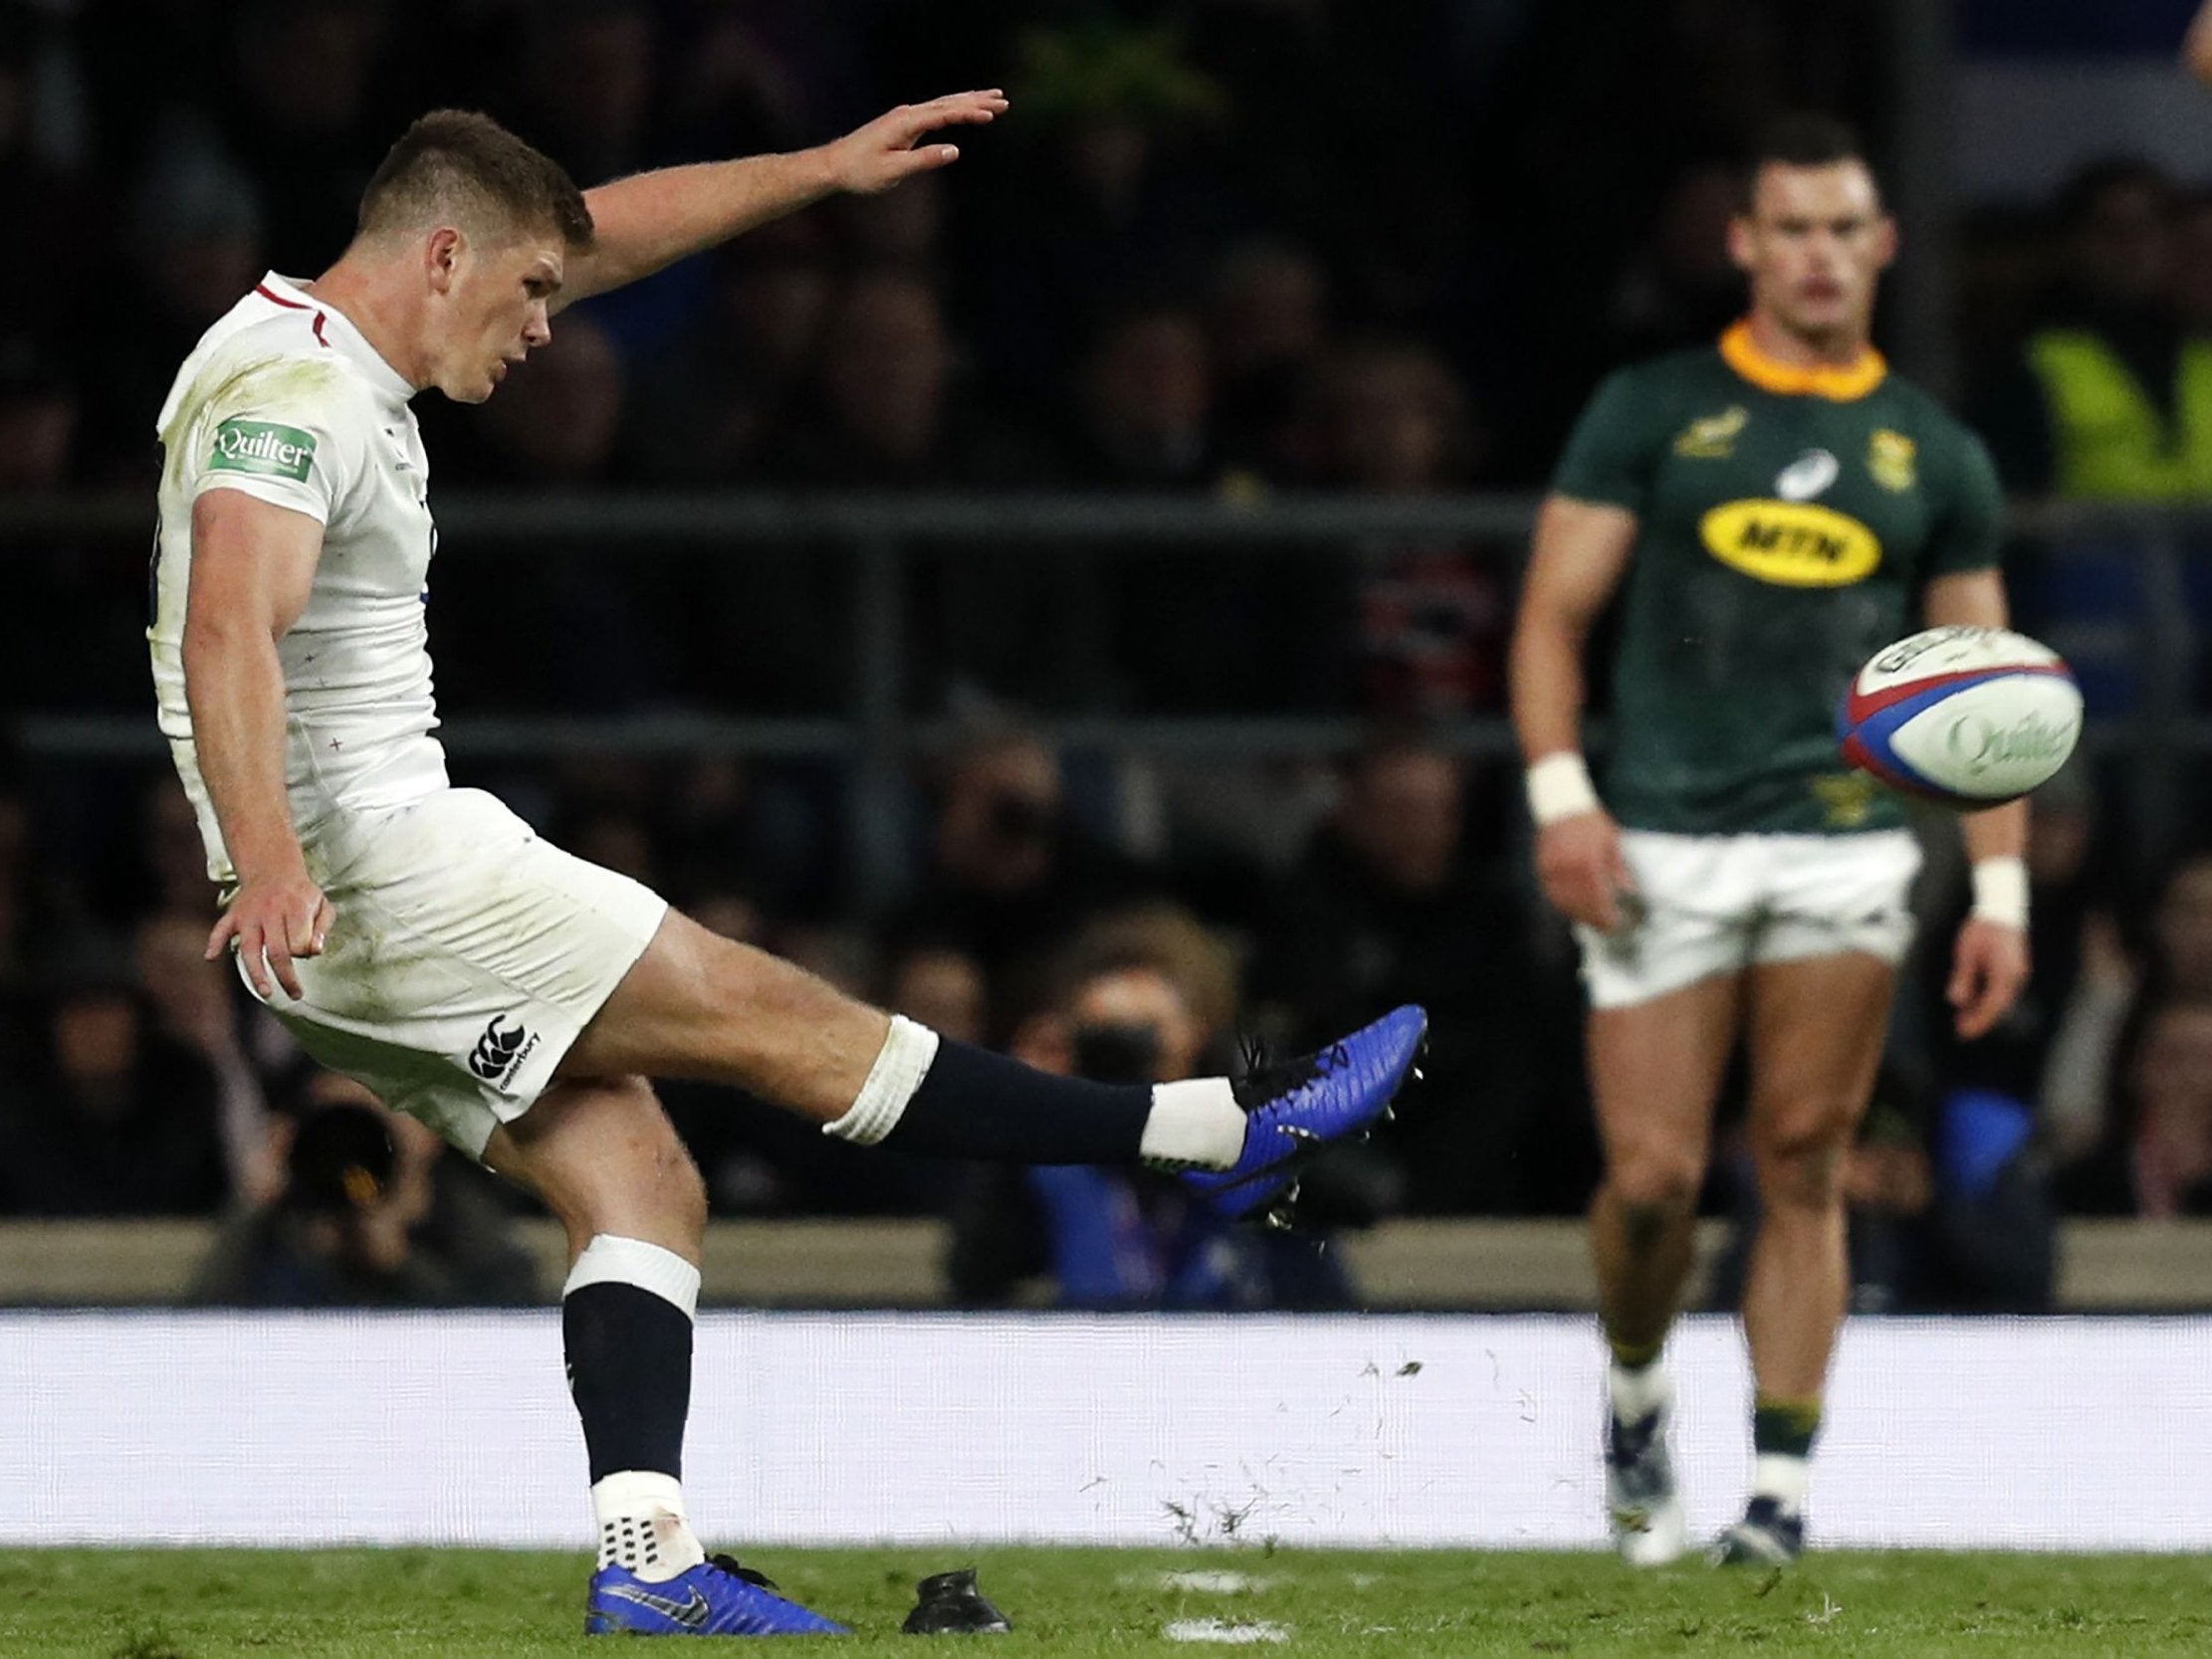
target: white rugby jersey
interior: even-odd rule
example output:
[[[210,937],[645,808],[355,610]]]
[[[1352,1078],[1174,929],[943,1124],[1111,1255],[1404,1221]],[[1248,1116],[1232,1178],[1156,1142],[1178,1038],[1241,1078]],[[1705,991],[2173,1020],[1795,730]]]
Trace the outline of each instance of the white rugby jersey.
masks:
[[[322,549],[305,612],[279,644],[288,719],[287,780],[295,826],[308,849],[340,813],[400,805],[446,786],[444,754],[438,743],[424,609],[426,572],[436,544],[427,499],[428,466],[406,383],[342,314],[273,273],[207,331],[180,369],[157,420],[164,456],[149,641],[162,729],[196,810],[213,880],[235,881],[197,761],[185,692],[181,649],[190,571],[192,507],[202,492],[229,488],[311,517],[324,525]]]

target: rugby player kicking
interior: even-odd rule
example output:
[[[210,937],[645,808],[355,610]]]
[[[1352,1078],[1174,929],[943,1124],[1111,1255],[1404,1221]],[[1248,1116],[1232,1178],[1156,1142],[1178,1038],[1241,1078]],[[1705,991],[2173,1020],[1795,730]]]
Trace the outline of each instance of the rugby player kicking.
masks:
[[[1511,681],[1544,891],[1577,928],[1590,1005],[1586,1050],[1606,1165],[1589,1217],[1609,1363],[1608,1499],[1620,1549],[1636,1563],[1675,1558],[1687,1541],[1666,1440],[1673,1393],[1661,1352],[1683,1291],[1722,1073],[1739,1038],[1749,1049],[1749,1133],[1762,1211],[1741,1311],[1756,1382],[1752,1495],[1713,1553],[1722,1560],[1786,1561],[1803,1549],[1809,1459],[1848,1285],[1842,1167],[1876,1079],[1898,969],[1913,933],[1907,893],[1921,860],[1896,799],[1839,761],[1832,712],[1865,659],[1907,631],[1915,603],[1928,624],[2003,625],[2008,610],[1998,562],[1999,490],[1983,446],[1925,394],[1890,375],[1869,338],[1877,286],[1897,240],[1870,168],[1848,129],[1802,117],[1779,125],[1757,151],[1730,249],[1750,280],[1750,312],[1714,345],[1642,362],[1610,377],[1580,418],[1541,514],[1512,650]],[[1947,989],[1962,1037],[1985,1034],[2010,1008],[2028,976],[2024,804],[1964,817],[1975,891]],[[1621,602],[1605,789],[1595,789],[1580,751],[1585,650],[1593,624],[1617,594]]]
[[[422,601],[435,543],[426,459],[409,401],[425,388],[479,403],[550,333],[551,314],[838,191],[874,193],[957,159],[943,129],[987,123],[1007,106],[995,91],[903,107],[812,151],[654,171],[581,192],[556,165],[485,116],[447,110],[422,117],[398,140],[366,187],[352,244],[312,282],[271,274],[208,330],[181,368],[157,420],[165,452],[150,644],[161,726],[195,809],[224,908],[208,952],[232,949],[249,984],[318,1062],[352,1077],[544,1200],[568,1234],[562,1337],[585,1443],[600,1547],[586,1606],[590,1633],[822,1634],[841,1627],[779,1596],[726,1555],[709,1560],[688,1524],[680,1480],[706,1195],[647,1079],[721,1081],[781,1105],[846,1140],[956,1157],[1073,1164],[1139,1160],[1177,1169],[1219,1211],[1247,1215],[1285,1202],[1305,1151],[1372,1124],[1414,1064],[1426,1017],[1404,1008],[1316,1056],[1246,1078],[1122,1088],[1048,1076],[853,1001],[787,963],[707,933],[640,885],[551,847],[491,795],[450,786],[438,742]]]

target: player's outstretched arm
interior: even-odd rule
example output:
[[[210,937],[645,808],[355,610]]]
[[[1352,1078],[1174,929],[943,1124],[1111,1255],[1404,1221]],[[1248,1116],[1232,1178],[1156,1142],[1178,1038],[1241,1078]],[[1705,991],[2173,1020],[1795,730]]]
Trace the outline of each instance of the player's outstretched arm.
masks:
[[[1581,720],[1586,694],[1583,658],[1591,629],[1622,580],[1637,533],[1638,518],[1625,508],[1553,495],[1544,503],[1522,591],[1509,660],[1512,713],[1528,771],[1530,806],[1538,827],[1537,871],[1550,902],[1570,919],[1611,933],[1621,925],[1620,897],[1634,886],[1621,854],[1618,828],[1598,801],[1581,756]]]
[[[559,298],[561,305],[638,280],[686,258],[837,193],[878,194],[918,174],[947,166],[960,157],[956,143],[933,140],[950,128],[987,124],[1008,107],[1002,92],[986,89],[898,107],[831,143],[801,151],[667,168],[621,179],[584,192],[597,232],[592,251],[570,262]]]
[[[2012,1008],[2029,980],[2031,965],[2028,936],[2028,878],[2025,863],[2029,803],[2021,800],[1961,817],[1961,827],[1972,871],[1973,907],[1955,941],[1952,971],[1947,991],[1959,1037],[1972,1041],[1993,1029]],[[1927,586],[1924,608],[1929,625],[2007,626],[2010,612],[2001,575],[1995,567],[1936,577]]]
[[[296,624],[308,601],[324,529],[314,518],[232,490],[212,489],[193,505],[191,572],[182,642],[184,675],[197,757],[240,888],[210,936],[206,952],[211,960],[234,939],[248,975],[265,998],[278,983],[295,999],[302,994],[293,958],[320,953],[332,917],[329,902],[309,876],[290,810],[287,788],[285,686],[276,642]]]

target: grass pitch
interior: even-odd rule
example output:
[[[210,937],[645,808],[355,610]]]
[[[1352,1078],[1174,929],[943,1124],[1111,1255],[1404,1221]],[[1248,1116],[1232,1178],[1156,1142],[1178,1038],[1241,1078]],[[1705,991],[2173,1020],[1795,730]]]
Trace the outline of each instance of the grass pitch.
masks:
[[[758,1560],[790,1594],[854,1626],[858,1638],[834,1644],[840,1655],[912,1654],[918,1640],[897,1634],[921,1574],[968,1563],[1016,1628],[1011,1637],[936,1638],[934,1645],[978,1641],[991,1654],[1050,1653],[1056,1659],[1219,1652],[1209,1640],[1287,1657],[1501,1654],[2009,1655],[2170,1655],[2212,1653],[2212,1564],[2199,1557],[1818,1554],[1788,1572],[1681,1567],[1637,1574],[1605,1555],[1336,1553],[1257,1549],[1189,1551],[1046,1550],[764,1551]],[[306,1659],[530,1659],[542,1655],[605,1655],[609,1644],[580,1638],[583,1556],[459,1551],[55,1551],[0,1552],[0,1656],[48,1659],[209,1659],[226,1654]]]

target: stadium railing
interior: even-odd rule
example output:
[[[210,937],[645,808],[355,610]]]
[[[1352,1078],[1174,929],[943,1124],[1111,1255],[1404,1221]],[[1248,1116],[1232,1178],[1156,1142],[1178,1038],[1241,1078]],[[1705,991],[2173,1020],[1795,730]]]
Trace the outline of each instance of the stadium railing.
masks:
[[[582,554],[619,537],[621,552],[740,558],[774,547],[826,548],[845,561],[846,706],[828,714],[779,718],[682,713],[600,717],[483,718],[455,709],[441,733],[456,758],[723,753],[829,756],[845,761],[854,792],[848,856],[856,894],[876,893],[899,855],[890,811],[911,757],[946,741],[949,725],[916,709],[908,586],[915,563],[1030,548],[1043,558],[1111,557],[1172,546],[1192,558],[1271,559],[1287,552],[1401,546],[1441,540],[1474,544],[1515,565],[1533,520],[1533,499],[1489,496],[1389,499],[1293,495],[1252,498],[1018,495],[792,497],[767,495],[461,495],[440,500],[441,560]],[[2016,508],[2009,519],[2021,616],[2075,661],[2092,696],[2091,752],[2121,757],[2134,844],[2157,851],[2176,846],[2190,808],[2188,765],[2212,747],[2212,721],[2195,703],[2200,609],[2211,609],[2212,509],[2153,510],[2046,504]],[[1194,758],[1333,752],[1356,740],[1361,725],[1351,716],[1145,716],[1075,712],[1039,721],[1044,735],[1066,747]],[[144,545],[151,511],[138,496],[0,497],[0,556],[22,545]],[[150,720],[49,711],[12,720],[18,753],[55,759],[113,760],[159,752]],[[1472,757],[1501,758],[1513,752],[1509,726],[1495,713],[1442,724],[1436,740]]]

